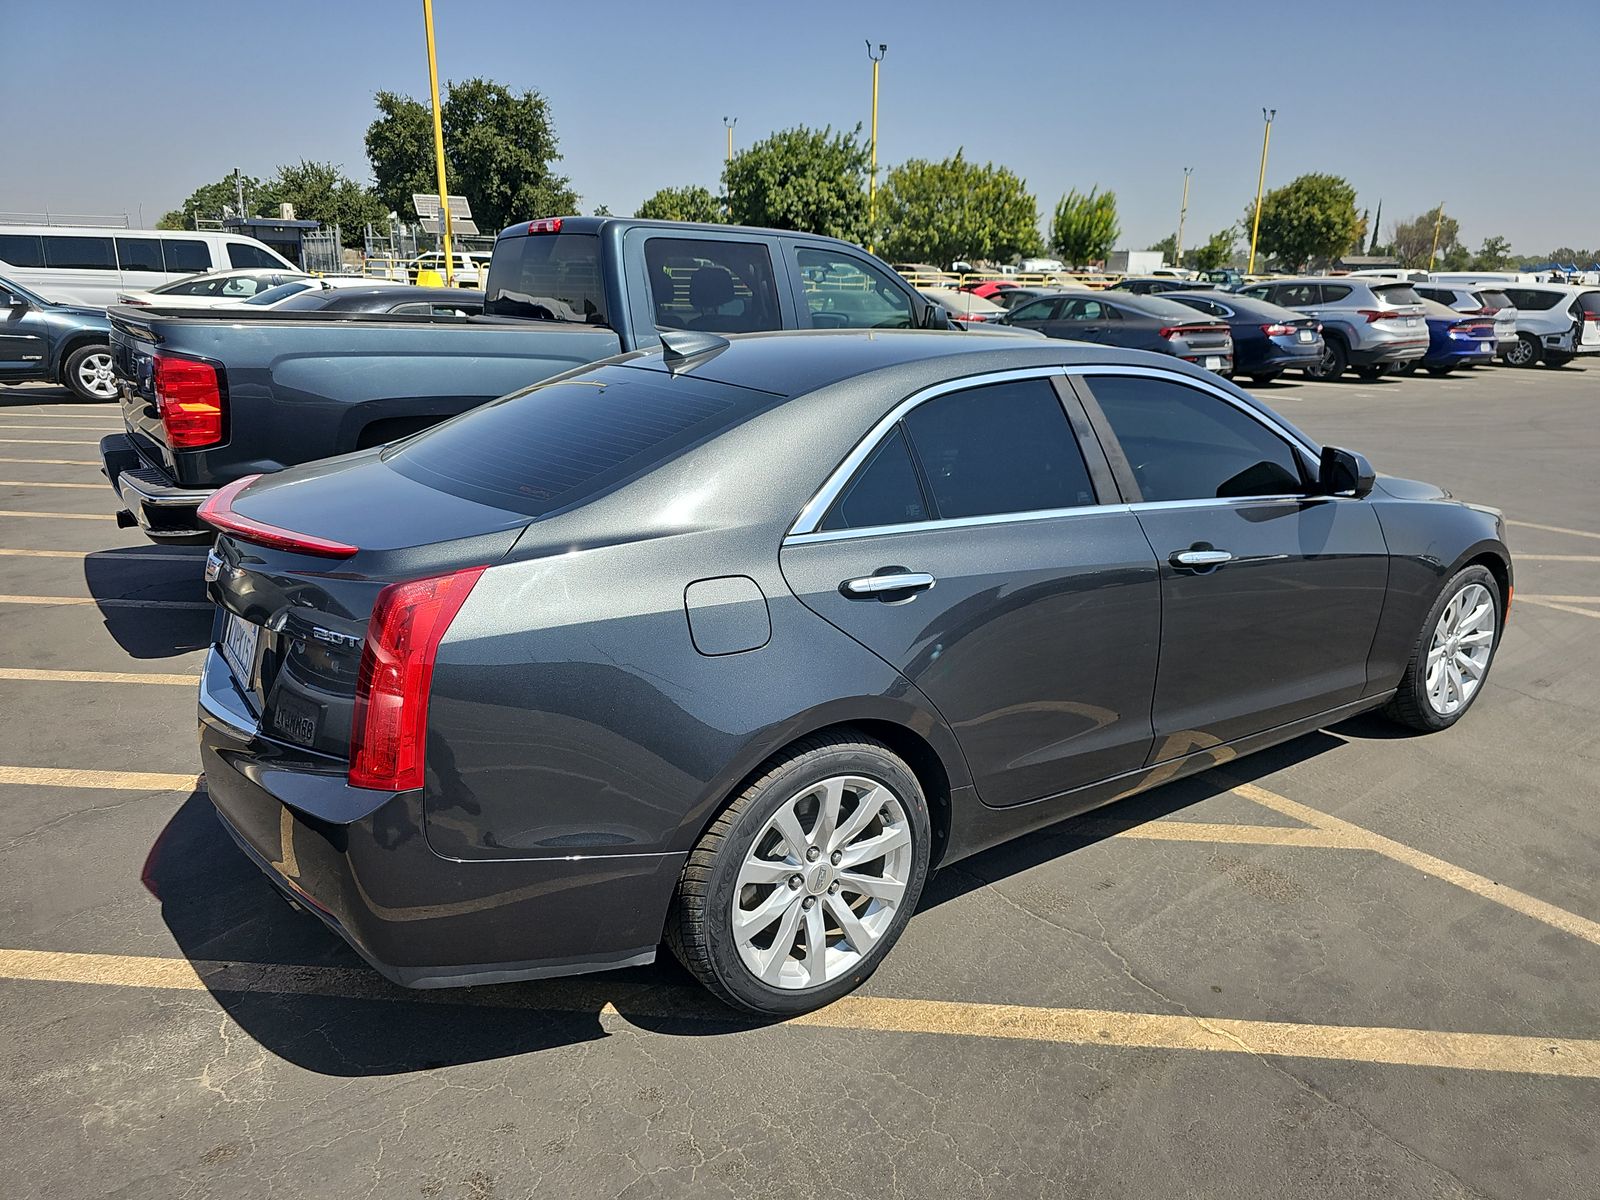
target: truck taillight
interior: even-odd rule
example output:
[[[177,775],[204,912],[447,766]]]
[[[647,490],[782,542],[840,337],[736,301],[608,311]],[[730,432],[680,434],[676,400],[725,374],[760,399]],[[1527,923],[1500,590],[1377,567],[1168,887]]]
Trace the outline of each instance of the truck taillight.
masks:
[[[168,445],[174,449],[191,449],[217,445],[223,441],[224,402],[217,370],[208,363],[158,353],[153,359],[153,386],[158,412],[165,428]]]
[[[1357,310],[1366,318],[1369,323],[1374,323],[1381,320],[1391,320],[1398,319],[1403,315],[1397,311],[1383,310]]]
[[[359,667],[352,721],[349,784],[354,787],[399,791],[422,787],[424,780],[424,756],[430,690],[438,649],[449,627],[485,568],[476,566],[447,575],[390,584],[380,592],[370,618]]]
[[[527,230],[527,234],[550,233],[560,233],[563,222],[563,218],[546,218],[530,221]]]

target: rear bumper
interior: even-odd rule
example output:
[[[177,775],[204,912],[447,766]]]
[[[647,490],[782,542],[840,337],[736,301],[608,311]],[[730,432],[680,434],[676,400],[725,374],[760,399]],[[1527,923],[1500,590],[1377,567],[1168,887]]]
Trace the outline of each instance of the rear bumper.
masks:
[[[343,765],[260,738],[254,716],[218,652],[209,653],[200,686],[199,733],[207,791],[226,829],[275,886],[320,918],[381,974],[404,987],[435,988],[498,983],[640,965],[653,960],[685,854],[591,856],[463,862],[438,856],[426,844],[421,791],[387,793],[349,787]]]
[[[176,484],[162,468],[151,464],[140,455],[127,435],[115,434],[102,438],[99,446],[103,471],[131,520],[123,524],[136,524],[153,540],[181,542],[210,540],[215,532],[198,519],[198,509],[215,489],[184,488]]]
[[[1402,363],[1421,359],[1427,354],[1429,343],[1425,336],[1415,340],[1377,342],[1365,347],[1353,347],[1349,353],[1349,360],[1352,365],[1360,366]]]

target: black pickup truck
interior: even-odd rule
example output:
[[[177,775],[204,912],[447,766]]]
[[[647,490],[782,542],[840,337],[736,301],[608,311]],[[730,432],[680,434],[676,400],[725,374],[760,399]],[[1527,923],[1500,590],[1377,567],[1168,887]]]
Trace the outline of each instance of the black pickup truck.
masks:
[[[874,256],[846,242],[796,232],[598,217],[564,217],[521,223],[500,233],[493,252],[482,317],[290,313],[238,309],[184,314],[155,308],[112,307],[112,357],[127,432],[101,441],[104,469],[123,506],[117,518],[160,541],[210,540],[195,510],[215,490],[239,478],[384,444],[562,371],[659,342],[658,331],[670,329],[730,333],[813,328],[948,328],[950,317]]]

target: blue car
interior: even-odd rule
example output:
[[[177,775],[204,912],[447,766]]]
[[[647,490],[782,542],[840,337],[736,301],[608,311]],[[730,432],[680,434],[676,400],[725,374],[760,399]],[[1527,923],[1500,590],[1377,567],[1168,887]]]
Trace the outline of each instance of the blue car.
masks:
[[[65,385],[81,398],[93,401],[111,400],[117,395],[109,347],[109,322],[104,310],[54,303],[7,279],[0,276],[0,383],[11,384],[35,381],[57,382]]]
[[[1419,364],[1434,376],[1444,376],[1459,368],[1491,363],[1495,357],[1497,342],[1493,316],[1480,313],[1466,313],[1433,301],[1423,300],[1424,314],[1429,332],[1428,352],[1421,358],[1402,365],[1395,373],[1411,375]]]
[[[1305,313],[1253,298],[1211,290],[1197,291],[1188,290],[1163,293],[1161,299],[1175,301],[1219,319],[1229,326],[1234,346],[1233,375],[1248,377],[1257,384],[1270,384],[1286,369],[1303,369],[1316,366],[1324,354],[1324,340],[1319,322]]]

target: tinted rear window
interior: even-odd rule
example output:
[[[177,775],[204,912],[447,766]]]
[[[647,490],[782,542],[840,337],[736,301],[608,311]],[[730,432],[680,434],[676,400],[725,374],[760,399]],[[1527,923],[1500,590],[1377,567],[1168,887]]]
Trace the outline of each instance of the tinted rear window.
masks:
[[[1508,296],[1503,292],[1499,291],[1481,290],[1475,294],[1480,301],[1483,308],[1493,311],[1512,306]]]
[[[1581,294],[1578,299],[1581,310],[1586,313],[1600,313],[1600,292],[1590,291]]]
[[[1387,305],[1413,305],[1421,303],[1421,298],[1413,287],[1408,284],[1400,284],[1373,288],[1381,303]]]
[[[15,267],[44,267],[42,241],[39,235],[15,234],[0,234],[0,262]]]
[[[506,237],[497,242],[487,283],[485,312],[492,315],[605,324],[608,316],[600,265],[600,242],[597,235],[562,233]]]
[[[407,440],[384,456],[389,466],[417,482],[458,497],[535,517],[572,505],[632,475],[666,461],[687,446],[724,429],[780,399],[771,394],[694,379],[668,377],[624,367],[606,367],[573,378],[542,384],[479,408]]]
[[[193,239],[169,239],[162,239],[165,267],[168,272],[195,272],[211,270],[212,264],[209,246],[205,242]]]

